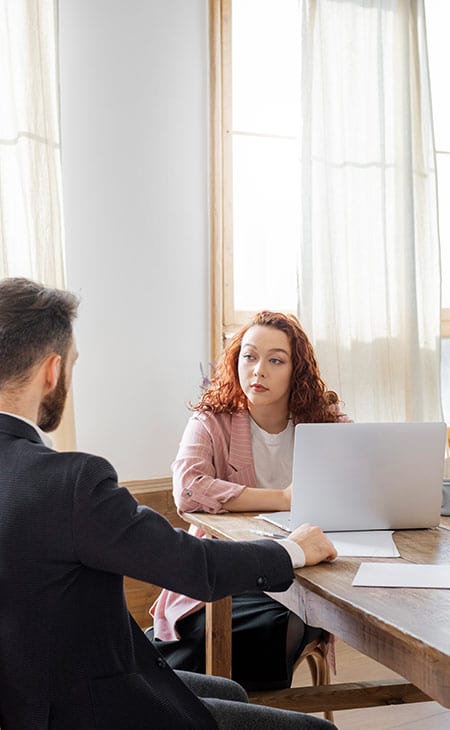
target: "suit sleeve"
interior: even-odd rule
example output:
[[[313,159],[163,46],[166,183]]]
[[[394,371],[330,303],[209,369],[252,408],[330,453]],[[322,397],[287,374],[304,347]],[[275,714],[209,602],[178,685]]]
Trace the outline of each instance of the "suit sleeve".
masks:
[[[244,485],[218,478],[214,457],[214,451],[222,447],[219,443],[214,444],[212,435],[198,418],[192,417],[187,424],[176,458],[172,466],[173,478],[173,490],[175,503],[180,511],[189,512],[201,511],[208,513],[219,513],[226,512],[226,502],[240,494],[245,487]],[[226,451],[225,444],[221,450]],[[217,442],[221,439],[217,434]]]
[[[126,488],[118,486],[116,473],[109,463],[97,457],[87,457],[83,467],[77,471],[73,500],[73,540],[75,555],[80,562],[91,568],[128,576],[155,584],[202,601],[216,600],[227,595],[251,591],[285,591],[293,580],[292,562],[285,549],[272,540],[262,540],[247,542],[232,542],[206,539],[200,540],[181,529],[174,529],[166,519],[149,508],[139,505]]]

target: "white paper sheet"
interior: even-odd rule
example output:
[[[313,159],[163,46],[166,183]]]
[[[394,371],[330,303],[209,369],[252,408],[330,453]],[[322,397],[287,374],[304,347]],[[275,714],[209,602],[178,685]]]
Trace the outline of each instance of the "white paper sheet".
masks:
[[[450,588],[450,565],[422,565],[398,563],[362,563],[353,581],[353,586],[394,587],[431,588]]]
[[[401,557],[393,538],[393,530],[372,530],[370,531],[330,532],[326,533],[335,546],[339,556],[344,557]],[[289,512],[272,513],[278,520],[272,519],[272,514],[260,514],[256,519],[263,519],[284,529],[284,525],[279,518],[280,515],[289,517]],[[287,530],[285,535],[279,534],[274,531],[265,529],[261,534],[273,537],[288,537],[289,531]]]
[[[400,557],[400,554],[393,539],[393,531],[385,530],[379,531],[339,532],[327,532],[327,537],[332,541],[335,546],[339,556],[344,557]]]

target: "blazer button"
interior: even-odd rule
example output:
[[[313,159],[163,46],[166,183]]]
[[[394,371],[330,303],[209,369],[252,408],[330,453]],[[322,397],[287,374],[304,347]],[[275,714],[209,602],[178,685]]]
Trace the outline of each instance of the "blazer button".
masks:
[[[256,583],[258,587],[259,588],[263,588],[267,587],[267,580],[266,578],[261,576],[262,577],[258,577]]]
[[[156,660],[157,666],[163,669],[167,666],[166,662],[162,657],[158,657]]]

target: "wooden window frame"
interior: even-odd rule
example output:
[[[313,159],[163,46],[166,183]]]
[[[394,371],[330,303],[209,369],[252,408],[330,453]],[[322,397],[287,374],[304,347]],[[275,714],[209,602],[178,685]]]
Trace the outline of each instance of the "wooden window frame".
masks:
[[[226,338],[252,317],[254,311],[237,311],[234,306],[233,270],[232,185],[232,136],[230,132],[232,124],[231,91],[231,22],[232,0],[209,0],[210,89],[210,199],[211,315],[211,358],[214,362],[222,350]]]

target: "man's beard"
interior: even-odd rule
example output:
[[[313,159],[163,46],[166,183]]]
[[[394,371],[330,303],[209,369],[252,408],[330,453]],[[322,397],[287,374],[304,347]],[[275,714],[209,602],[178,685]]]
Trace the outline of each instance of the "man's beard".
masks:
[[[61,421],[64,410],[67,395],[67,391],[65,379],[65,363],[62,363],[60,375],[55,389],[44,398],[39,407],[38,418],[37,425],[45,432],[52,432],[57,428]]]

